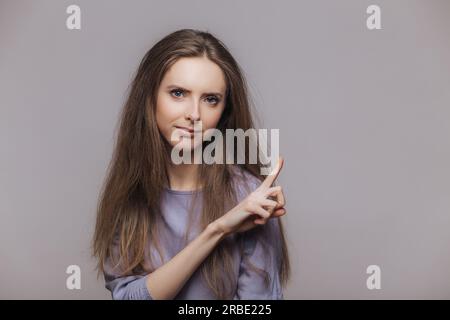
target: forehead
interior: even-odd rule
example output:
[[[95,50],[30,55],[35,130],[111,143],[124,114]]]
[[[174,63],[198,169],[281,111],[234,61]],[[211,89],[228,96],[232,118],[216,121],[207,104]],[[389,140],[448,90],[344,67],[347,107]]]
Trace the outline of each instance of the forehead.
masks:
[[[190,57],[188,58],[181,58],[174,63],[166,72],[162,81],[162,86],[176,85],[192,91],[212,91],[225,92],[226,88],[225,76],[224,76],[223,72],[219,66],[210,60],[204,57]]]

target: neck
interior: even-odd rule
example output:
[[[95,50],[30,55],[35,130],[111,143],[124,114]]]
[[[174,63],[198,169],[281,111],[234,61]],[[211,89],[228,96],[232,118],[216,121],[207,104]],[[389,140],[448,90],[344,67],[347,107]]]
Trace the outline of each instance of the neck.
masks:
[[[190,191],[195,190],[202,186],[196,186],[198,178],[199,169],[200,169],[198,164],[183,164],[175,165],[170,163],[167,168],[170,185],[170,189],[174,190],[185,191]]]

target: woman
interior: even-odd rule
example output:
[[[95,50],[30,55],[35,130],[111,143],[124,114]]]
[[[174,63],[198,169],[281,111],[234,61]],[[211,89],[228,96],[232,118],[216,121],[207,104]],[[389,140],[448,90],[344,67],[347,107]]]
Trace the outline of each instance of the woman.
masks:
[[[250,164],[247,154],[245,164],[193,163],[174,164],[171,157],[175,149],[193,155],[195,150],[204,149],[208,144],[206,138],[196,143],[193,138],[197,124],[201,123],[203,139],[208,129],[217,129],[225,134],[225,129],[253,129],[245,81],[238,65],[224,45],[210,33],[189,29],[183,29],[168,35],[152,47],[144,57],[136,73],[121,118],[120,128],[107,178],[103,186],[98,207],[96,228],[93,243],[93,252],[98,261],[98,270],[104,274],[107,289],[111,291],[113,299],[283,299],[282,287],[286,284],[290,272],[288,252],[281,222],[278,218],[286,213],[284,197],[280,186],[271,187],[282,166],[281,158],[272,175],[265,177],[260,174],[262,163]]]

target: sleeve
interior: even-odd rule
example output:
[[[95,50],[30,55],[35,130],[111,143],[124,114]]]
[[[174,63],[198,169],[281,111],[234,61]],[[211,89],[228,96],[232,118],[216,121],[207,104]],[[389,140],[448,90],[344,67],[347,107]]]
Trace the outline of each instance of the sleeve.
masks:
[[[113,300],[154,300],[147,287],[146,282],[148,275],[136,275],[122,276],[118,268],[113,265],[111,257],[108,257],[105,262],[104,267],[105,286],[111,293]],[[116,237],[113,246],[113,254],[118,254],[118,242]]]
[[[268,220],[261,233],[255,233],[250,230],[244,237],[244,248],[240,263],[237,290],[233,300],[283,300],[284,298],[279,277],[280,255],[281,250],[280,245],[280,235],[278,223],[278,219],[274,218]],[[266,271],[269,278],[267,287],[264,278],[264,274],[254,270],[252,266]]]
[[[105,287],[111,291],[112,299],[115,300],[153,300],[153,298],[150,294],[146,285],[147,274],[146,276],[132,276],[118,277],[111,280],[106,283]]]

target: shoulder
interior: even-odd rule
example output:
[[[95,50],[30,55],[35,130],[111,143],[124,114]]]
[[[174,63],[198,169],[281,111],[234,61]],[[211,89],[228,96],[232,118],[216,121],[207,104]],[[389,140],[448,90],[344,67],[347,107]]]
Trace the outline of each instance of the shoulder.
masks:
[[[233,187],[235,188],[236,194],[239,202],[249,194],[259,187],[261,180],[256,176],[252,173],[241,167],[237,165],[231,166],[232,178]]]
[[[281,250],[280,246],[282,234],[281,234],[279,218],[270,218],[264,225],[260,225],[251,230],[245,232],[240,237],[243,242],[245,255],[250,255],[255,254],[255,250],[262,255],[264,251],[269,255],[277,255]],[[233,164],[232,168],[233,174],[233,181],[236,192],[238,202],[242,201],[245,197],[259,187],[262,181],[259,177],[239,166]]]

